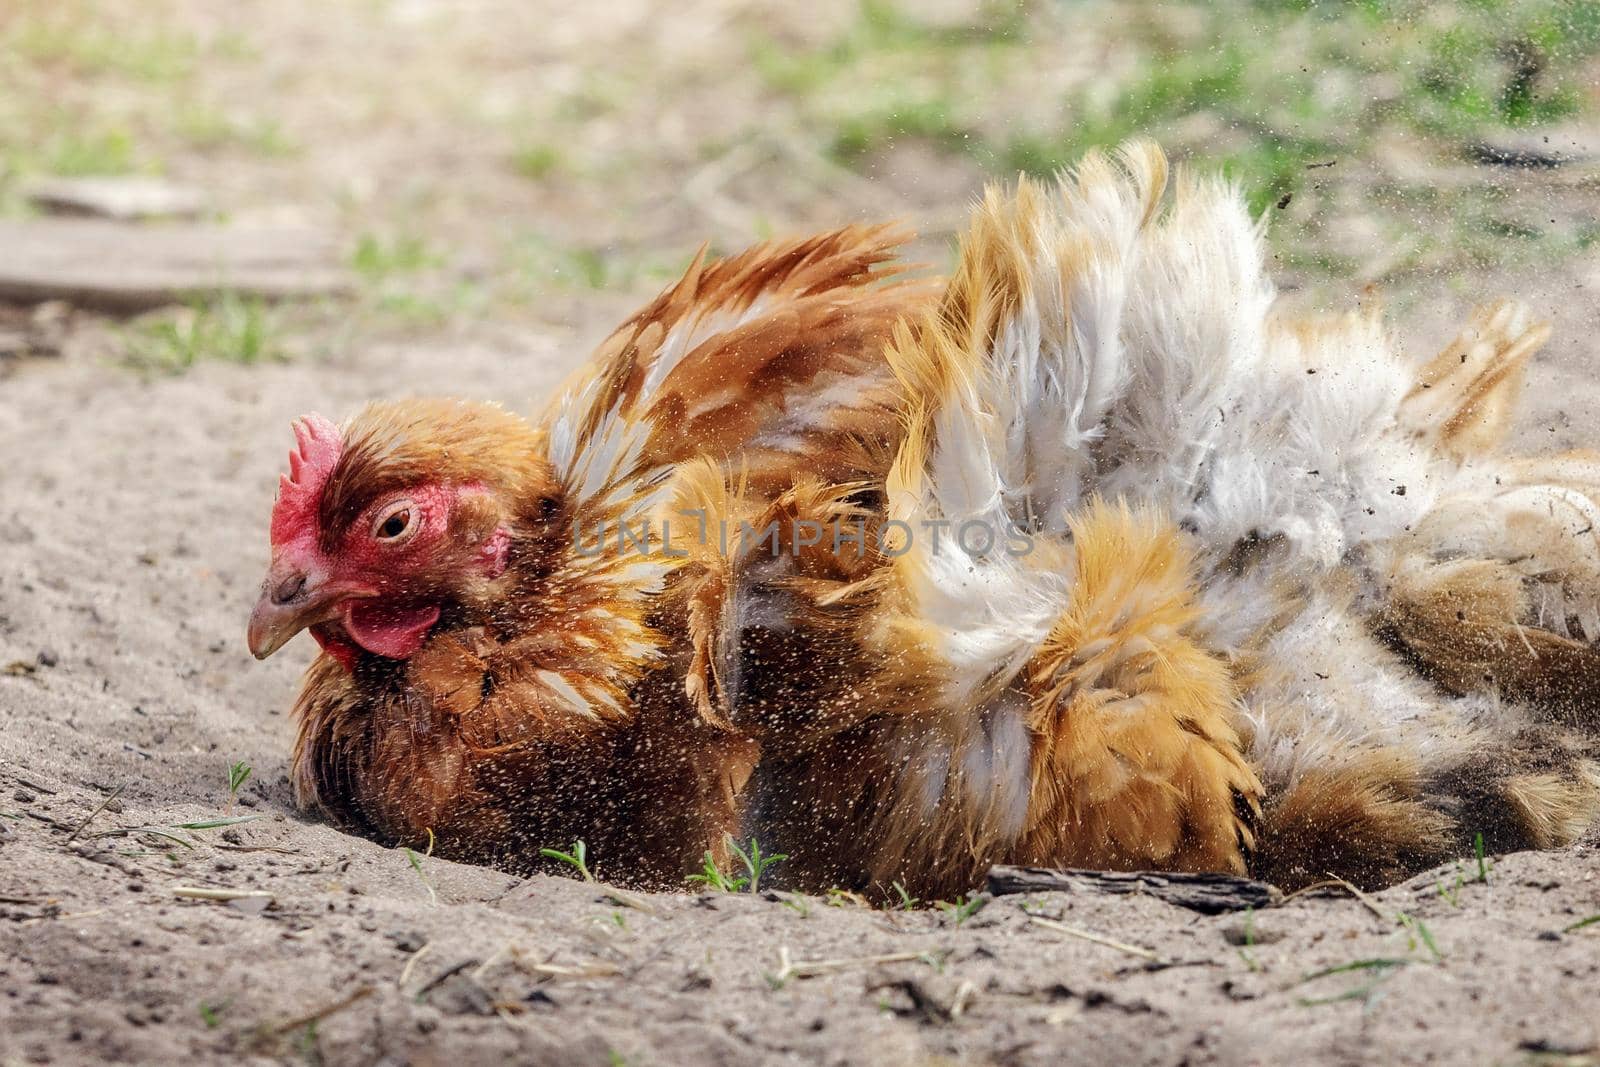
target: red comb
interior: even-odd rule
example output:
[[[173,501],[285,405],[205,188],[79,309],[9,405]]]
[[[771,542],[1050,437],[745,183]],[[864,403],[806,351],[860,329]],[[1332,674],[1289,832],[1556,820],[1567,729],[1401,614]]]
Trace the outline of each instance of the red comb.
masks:
[[[342,452],[343,444],[339,428],[326,418],[314,413],[302,417],[293,424],[297,447],[289,454],[289,472],[280,478],[278,497],[273,510],[270,529],[272,545],[276,546],[292,540],[307,531],[315,529],[317,511],[322,491]]]

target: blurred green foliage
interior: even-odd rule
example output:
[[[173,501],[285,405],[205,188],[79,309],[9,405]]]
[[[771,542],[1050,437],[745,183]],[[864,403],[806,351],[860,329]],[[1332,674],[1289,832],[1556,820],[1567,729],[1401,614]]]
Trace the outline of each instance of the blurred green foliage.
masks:
[[[1600,105],[1600,0],[829,0],[801,13],[754,1],[689,5],[682,24],[715,26],[704,34],[617,33],[610,18],[575,23],[564,47],[549,55],[505,30],[521,15],[514,0],[488,2],[481,20],[398,18],[388,0],[345,5],[338,20],[290,4],[230,20],[187,5],[79,0],[0,0],[0,215],[26,214],[32,176],[156,173],[223,190],[223,210],[291,205],[348,236],[360,296],[329,331],[433,328],[558,306],[571,294],[654,288],[674,276],[704,239],[719,253],[760,238],[850,218],[903,214],[933,236],[959,225],[962,201],[982,179],[1058,173],[1090,150],[1142,135],[1158,139],[1176,159],[1229,172],[1256,211],[1269,216],[1274,266],[1297,284],[1363,284],[1401,274],[1555,260],[1600,244],[1593,161],[1539,171],[1481,164],[1497,151],[1533,151],[1569,124],[1592,142]],[[179,368],[203,358],[271,359],[281,327],[272,314],[243,306],[146,325],[135,346],[142,365]]]
[[[124,329],[123,363],[145,373],[180,373],[205,360],[216,360],[246,364],[282,360],[288,357],[277,313],[261,301],[226,291],[210,299],[196,299],[187,306],[155,312],[134,321]]]
[[[1115,11],[1116,60],[1046,104],[1043,121],[1018,119],[1006,96],[1032,92],[1027,72],[1074,60],[1070,5],[1014,5],[1003,16],[988,12],[968,26],[929,28],[886,0],[868,0],[847,32],[818,50],[794,50],[757,38],[750,53],[770,90],[790,97],[839,160],[851,164],[908,137],[970,157],[992,171],[1049,174],[1069,165],[1086,150],[1142,134],[1225,163],[1243,184],[1258,211],[1301,189],[1310,163],[1361,154],[1385,130],[1457,142],[1566,118],[1583,108],[1587,61],[1600,52],[1600,0],[1345,0],[1233,0],[1211,4],[1123,3]]]

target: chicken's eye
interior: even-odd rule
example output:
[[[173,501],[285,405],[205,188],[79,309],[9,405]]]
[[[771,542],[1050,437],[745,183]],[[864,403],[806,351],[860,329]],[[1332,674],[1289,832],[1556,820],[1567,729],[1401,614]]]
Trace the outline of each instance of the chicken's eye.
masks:
[[[409,502],[401,502],[392,506],[390,510],[380,515],[375,524],[374,537],[380,541],[393,542],[405,538],[413,531],[418,510]]]

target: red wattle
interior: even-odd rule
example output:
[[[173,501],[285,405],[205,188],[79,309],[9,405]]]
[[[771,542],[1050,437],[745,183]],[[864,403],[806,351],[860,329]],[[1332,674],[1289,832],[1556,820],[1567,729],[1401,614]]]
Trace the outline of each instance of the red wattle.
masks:
[[[368,652],[391,659],[405,659],[414,654],[423,645],[428,632],[440,617],[440,609],[435,605],[401,606],[380,600],[362,600],[348,602],[344,615],[344,627],[350,638]]]

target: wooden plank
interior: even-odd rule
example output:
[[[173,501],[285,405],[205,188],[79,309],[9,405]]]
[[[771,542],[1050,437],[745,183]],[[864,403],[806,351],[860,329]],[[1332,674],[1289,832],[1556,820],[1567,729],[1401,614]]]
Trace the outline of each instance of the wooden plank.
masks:
[[[0,300],[29,303],[57,300],[108,311],[133,312],[228,291],[269,300],[301,299],[342,294],[353,288],[349,274],[338,262],[334,242],[317,231],[193,225],[136,226],[98,220],[52,220],[0,221]]]
[[[1114,872],[1070,869],[1051,869],[996,866],[988,873],[987,890],[997,896],[1040,892],[1105,893],[1116,895],[1143,893],[1185,908],[1206,914],[1218,914],[1252,908],[1266,908],[1281,902],[1283,896],[1277,888],[1263,882],[1217,873]]]
[[[193,219],[205,211],[205,198],[198,190],[174,184],[163,179],[143,176],[45,178],[26,183],[23,194],[40,210],[53,214],[88,216],[126,221],[166,218]]]

